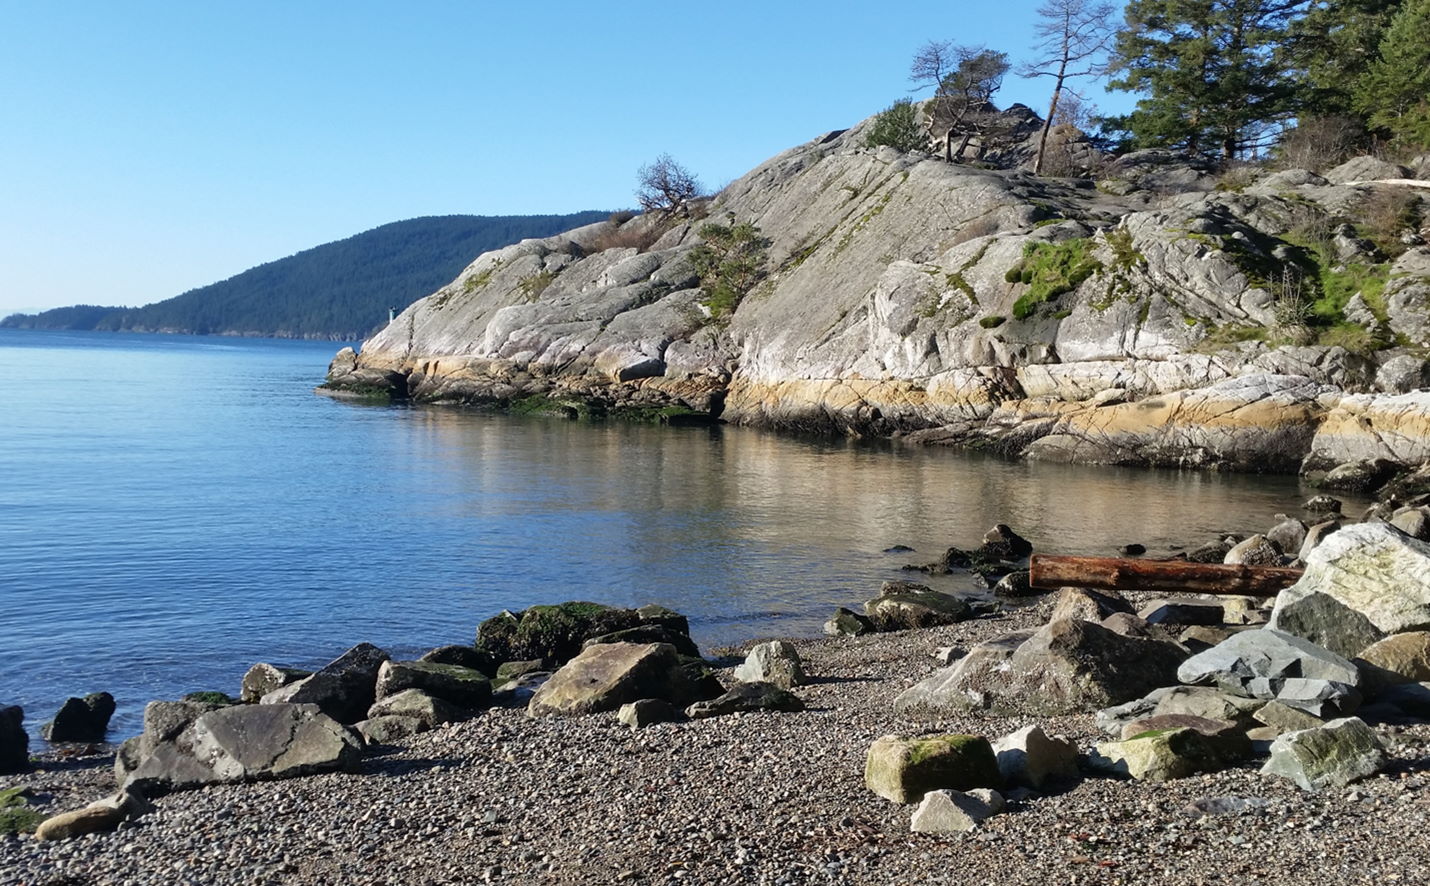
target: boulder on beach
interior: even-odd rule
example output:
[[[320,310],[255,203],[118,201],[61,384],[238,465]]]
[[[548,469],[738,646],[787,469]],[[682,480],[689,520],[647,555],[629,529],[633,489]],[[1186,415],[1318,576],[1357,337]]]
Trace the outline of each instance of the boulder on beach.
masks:
[[[21,707],[12,705],[0,706],[0,774],[19,772],[28,767],[28,750],[29,738],[23,727],[24,712]]]
[[[244,703],[257,703],[267,694],[311,675],[311,671],[274,665],[269,663],[257,663],[246,672],[241,682],[240,701]]]
[[[1343,656],[1356,656],[1366,647],[1388,635],[1430,629],[1430,544],[1411,537],[1384,523],[1362,523],[1343,528],[1328,537],[1307,556],[1305,572],[1296,583],[1279,594],[1268,626],[1310,640]]]
[[[1290,779],[1304,790],[1313,791],[1341,787],[1381,771],[1388,762],[1383,746],[1374,731],[1358,718],[1345,718],[1332,721],[1315,728],[1285,733],[1273,742],[1269,759],[1260,771],[1264,774],[1277,775]]]
[[[49,742],[103,742],[108,729],[108,725],[116,707],[114,699],[108,692],[91,693],[83,698],[69,697],[52,719],[41,727],[42,736]]]
[[[865,614],[876,630],[885,631],[931,627],[957,623],[973,617],[973,610],[968,602],[958,597],[940,592],[919,583],[900,581],[887,581],[881,587],[879,596],[865,603]]]
[[[1094,769],[1123,775],[1139,781],[1161,782],[1219,769],[1226,763],[1207,737],[1196,728],[1184,727],[1147,731],[1123,740],[1101,743],[1096,746],[1096,757],[1090,762]]]
[[[613,711],[628,703],[642,699],[660,698],[682,706],[709,696],[711,686],[705,681],[695,678],[684,666],[674,647],[667,644],[610,643],[593,645],[587,648],[557,671],[534,692],[528,705],[530,716],[574,715]]]
[[[696,702],[685,709],[686,715],[692,719],[702,719],[739,713],[749,713],[763,711],[792,713],[805,710],[805,705],[800,698],[787,690],[768,682],[756,681],[739,683],[724,693],[712,699]]]
[[[262,704],[315,704],[322,712],[341,723],[354,723],[366,717],[368,710],[376,699],[377,676],[382,664],[390,659],[388,653],[369,643],[361,643],[351,648],[341,656],[311,675],[266,694],[260,699]]]
[[[675,722],[685,719],[685,714],[668,701],[661,699],[643,699],[623,705],[617,712],[617,718],[619,722],[632,728],[642,728],[660,723]]]
[[[1217,688],[1200,686],[1169,686],[1154,690],[1141,698],[1099,711],[1096,716],[1096,723],[1107,734],[1117,736],[1125,734],[1127,724],[1137,720],[1152,717],[1175,715],[1196,717],[1214,721],[1232,721],[1244,728],[1253,725],[1253,716],[1266,702],[1225,692]]]
[[[867,617],[845,607],[839,607],[831,618],[823,625],[823,632],[828,636],[845,635],[856,636],[872,632],[874,628],[873,624]]]
[[[875,740],[866,755],[865,785],[878,796],[900,804],[917,802],[930,791],[944,789],[965,791],[976,788],[996,788],[1002,786],[1002,778],[992,746],[982,735],[940,734],[914,737],[887,735]]]
[[[1036,723],[992,741],[999,770],[1005,782],[1011,785],[1020,785],[1040,791],[1048,781],[1075,779],[1078,775],[1078,749],[1070,742],[1049,737]]]
[[[798,651],[790,642],[779,640],[756,645],[751,649],[743,663],[734,670],[734,678],[742,682],[767,682],[785,690],[808,682]]]
[[[1358,686],[1360,678],[1356,667],[1344,658],[1308,640],[1270,628],[1240,631],[1219,644],[1187,659],[1175,673],[1180,683],[1215,685],[1224,691],[1250,698],[1275,699],[1288,678],[1318,679]]]
[[[505,611],[481,623],[477,629],[476,648],[499,662],[537,659],[554,668],[580,655],[586,640],[641,625],[643,620],[636,610],[613,607],[584,601],[569,601],[561,604],[533,606],[519,613]]]
[[[440,664],[456,665],[478,671],[489,677],[494,676],[498,663],[489,655],[472,646],[452,644],[433,648],[419,657],[419,661]]]
[[[409,688],[378,699],[369,710],[367,720],[395,716],[409,718],[417,724],[417,731],[426,731],[438,725],[463,719],[467,710],[446,700],[436,697],[421,689]]]
[[[473,710],[486,706],[491,699],[491,684],[487,677],[479,671],[464,666],[431,662],[413,661],[400,662],[386,661],[379,668],[375,685],[375,699],[379,701],[410,689],[419,689],[432,696],[458,708]]]
[[[157,792],[195,787],[207,784],[277,779],[327,771],[356,771],[360,765],[362,741],[357,734],[310,704],[267,703],[260,705],[227,706],[206,712],[166,741],[149,736],[151,750],[125,778],[124,787]]]
[[[973,829],[983,821],[997,814],[1003,807],[1003,798],[997,792],[985,789],[967,792],[948,790],[937,790],[926,793],[911,818],[911,831],[916,833],[939,834],[962,833]]]
[[[1404,633],[1391,635],[1368,646],[1356,657],[1355,662],[1361,672],[1366,689],[1372,695],[1385,687],[1396,684],[1430,681],[1430,631],[1412,631]]]

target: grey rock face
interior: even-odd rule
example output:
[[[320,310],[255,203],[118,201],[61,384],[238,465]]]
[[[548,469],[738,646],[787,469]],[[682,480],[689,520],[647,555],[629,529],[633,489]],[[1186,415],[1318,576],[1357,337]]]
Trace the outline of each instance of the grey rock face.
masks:
[[[324,771],[355,771],[360,764],[361,742],[356,734],[311,705],[277,704],[226,706],[203,714],[171,740],[158,742],[126,779],[124,786],[146,791],[176,790],[208,784],[284,778]]]
[[[1395,164],[1374,157],[1362,155],[1352,158],[1325,173],[1325,179],[1334,184],[1342,184],[1408,177],[1410,173],[1406,167]]]
[[[929,627],[951,624],[966,620],[974,615],[971,606],[963,599],[936,591],[924,585],[911,582],[890,581],[883,584],[879,596],[865,603],[865,614],[876,630],[885,631]]]
[[[311,671],[282,667],[267,663],[257,663],[245,673],[241,683],[240,701],[244,703],[257,703],[267,694],[311,675]]]
[[[660,698],[677,703],[687,703],[706,696],[704,686],[692,680],[684,669],[674,648],[665,644],[642,644],[612,643],[589,646],[537,688],[528,705],[530,716],[575,715],[617,710],[621,705],[642,699]]]
[[[1188,659],[1177,669],[1176,678],[1185,684],[1212,684],[1225,691],[1250,698],[1272,699],[1276,697],[1288,679],[1301,677],[1339,682],[1353,687],[1359,685],[1359,674],[1355,666],[1345,659],[1303,638],[1268,629],[1256,629],[1236,633],[1222,643]]]
[[[1391,394],[1404,394],[1423,388],[1430,384],[1430,363],[1420,357],[1408,354],[1401,354],[1384,361],[1377,370],[1375,382],[1378,390]]]
[[[745,682],[767,682],[786,690],[808,682],[799,654],[793,645],[785,641],[773,641],[758,645],[749,652],[746,659],[734,672],[735,679]]]
[[[980,823],[998,813],[993,805],[970,793],[947,790],[937,790],[926,793],[912,816],[911,829],[914,833],[943,834],[962,833],[973,829]]]
[[[697,719],[756,711],[799,712],[805,709],[804,703],[794,694],[771,683],[763,682],[745,682],[736,685],[722,695],[710,700],[696,702],[688,707],[685,712],[691,719]]]
[[[20,706],[8,705],[0,707],[0,773],[12,773],[21,771],[28,767],[28,736],[23,727],[23,710]]]
[[[109,721],[115,711],[115,701],[108,692],[89,694],[82,699],[70,697],[63,705],[51,721],[42,726],[42,735],[48,742],[102,742],[107,731]]]
[[[619,722],[632,728],[642,728],[660,723],[680,721],[685,718],[683,712],[667,701],[659,699],[643,699],[622,706],[616,715]]]
[[[1374,774],[1386,765],[1387,760],[1382,744],[1373,730],[1356,717],[1331,721],[1320,727],[1283,734],[1273,742],[1269,759],[1261,770],[1262,774],[1277,775],[1290,779],[1303,789],[1312,792],[1346,785]]]
[[[371,644],[363,643],[355,646],[314,674],[267,693],[261,699],[261,704],[315,704],[326,714],[342,723],[354,723],[366,717],[368,710],[376,699],[376,685],[379,668],[390,658],[386,652]]]
[[[1430,544],[1415,540],[1385,524],[1365,523],[1344,528],[1327,537],[1306,559],[1306,569],[1301,579],[1279,594],[1269,626],[1310,640],[1344,655],[1356,656],[1365,647],[1387,635],[1430,628]]]
[[[455,707],[472,710],[485,706],[491,699],[491,684],[481,672],[463,666],[425,662],[402,662],[384,661],[378,671],[375,687],[375,697],[379,701],[410,689],[418,689]]]
[[[1021,785],[1034,789],[1041,789],[1048,781],[1060,779],[1074,779],[1078,776],[1077,747],[1069,742],[1047,736],[1040,726],[1032,725],[1004,736],[992,742],[999,770],[1005,782],[1011,785]]]

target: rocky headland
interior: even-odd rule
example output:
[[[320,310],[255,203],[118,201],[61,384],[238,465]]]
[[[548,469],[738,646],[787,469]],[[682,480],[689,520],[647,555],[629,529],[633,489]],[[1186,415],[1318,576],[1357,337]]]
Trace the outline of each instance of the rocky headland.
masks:
[[[1025,170],[1028,149],[990,153],[981,164],[953,164],[920,153],[865,147],[867,122],[786,150],[685,214],[651,214],[603,222],[481,255],[447,286],[417,302],[355,352],[341,351],[330,368],[325,392],[566,414],[621,413],[670,421],[718,420],[772,428],[897,437],[915,442],[981,447],[1028,458],[1094,463],[1322,473],[1346,463],[1374,464],[1384,476],[1430,458],[1426,347],[1430,340],[1430,246],[1425,245],[1430,160],[1409,168],[1363,156],[1324,171],[1247,169],[1219,175],[1168,152],[1144,151],[1112,159],[1084,150],[1071,177],[1038,177]]]

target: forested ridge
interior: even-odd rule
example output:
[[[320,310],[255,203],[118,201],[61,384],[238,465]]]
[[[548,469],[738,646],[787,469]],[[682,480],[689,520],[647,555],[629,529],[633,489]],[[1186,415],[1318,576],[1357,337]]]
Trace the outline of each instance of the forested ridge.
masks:
[[[0,321],[1,327],[18,328],[194,333],[359,340],[387,321],[389,308],[401,309],[450,281],[479,254],[528,238],[544,237],[607,218],[608,211],[588,211],[565,215],[497,216],[433,216],[395,222],[249,269],[232,277],[153,304],[135,308],[82,305],[58,308],[32,315],[14,314]]]

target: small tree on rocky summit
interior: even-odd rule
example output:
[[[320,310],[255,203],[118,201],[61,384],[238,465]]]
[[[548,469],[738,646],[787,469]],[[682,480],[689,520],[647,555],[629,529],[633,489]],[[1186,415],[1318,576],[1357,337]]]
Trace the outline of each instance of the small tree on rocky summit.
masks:
[[[652,162],[641,167],[638,172],[638,188],[635,194],[642,209],[647,212],[658,212],[665,215],[688,211],[688,203],[700,195],[701,186],[697,178],[668,154],[664,152]]]
[[[1057,116],[1067,79],[1100,75],[1105,69],[1104,57],[1109,49],[1114,31],[1112,20],[1113,8],[1110,4],[1085,0],[1047,0],[1036,11],[1040,21],[1035,30],[1038,41],[1034,48],[1038,55],[1036,59],[1020,67],[1019,74],[1024,77],[1053,77],[1053,90],[1049,109],[1041,131],[1033,172],[1039,175],[1043,169],[1049,133]]]
[[[973,137],[982,134],[995,115],[991,102],[1009,68],[1008,55],[981,47],[959,46],[946,41],[930,41],[917,52],[911,64],[909,79],[919,87],[933,85],[936,91],[928,116],[929,140],[943,145],[945,157],[950,163],[960,158]],[[940,119],[947,125],[943,138],[933,139],[932,129]],[[953,147],[954,136],[959,134],[963,137],[957,149]]]

